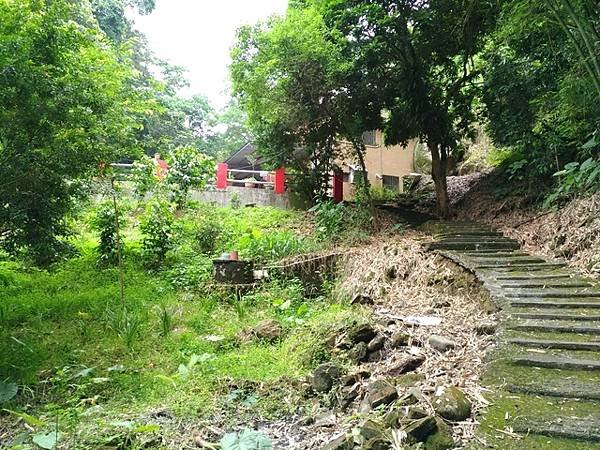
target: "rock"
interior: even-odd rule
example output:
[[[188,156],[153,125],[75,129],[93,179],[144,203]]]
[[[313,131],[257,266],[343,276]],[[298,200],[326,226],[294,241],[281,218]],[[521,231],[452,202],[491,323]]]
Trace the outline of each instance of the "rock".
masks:
[[[442,420],[436,417],[436,432],[428,437],[426,441],[424,446],[425,450],[448,450],[454,448],[455,446],[454,440],[452,436],[452,429]]]
[[[351,342],[355,344],[361,342],[367,343],[373,339],[376,335],[376,331],[374,329],[371,325],[367,323],[363,323],[355,326],[349,330],[349,337]]]
[[[360,294],[355,294],[351,301],[351,305],[373,305],[374,301],[371,296],[367,295],[369,294],[360,293]]]
[[[352,437],[346,434],[340,436],[329,442],[323,446],[321,450],[352,450],[354,446]]]
[[[397,278],[397,269],[395,266],[391,266],[385,269],[385,276],[387,280],[392,280]]]
[[[444,336],[436,335],[431,335],[428,340],[429,345],[435,349],[441,352],[445,352],[456,347],[457,346],[456,342]]]
[[[357,364],[366,360],[367,356],[367,344],[364,342],[359,342],[348,351],[348,355],[351,360]]]
[[[358,383],[349,387],[347,386],[343,388],[341,393],[341,397],[339,401],[340,407],[342,409],[346,409],[358,396],[360,392],[360,386]]]
[[[272,342],[280,339],[283,333],[283,329],[281,325],[278,321],[274,320],[266,320],[261,322],[253,328],[253,332],[257,339],[268,341]]]
[[[422,365],[425,360],[424,356],[405,356],[392,366],[391,366],[387,373],[391,376],[396,376],[416,370],[418,367]]]
[[[408,436],[409,442],[414,443],[421,442],[425,442],[431,434],[432,435],[436,430],[436,421],[434,417],[429,416],[424,418],[411,421],[408,425],[405,426],[403,430],[405,431]]]
[[[383,359],[383,354],[381,350],[379,350],[372,352],[368,353],[367,361],[370,362],[375,362],[379,361]]]
[[[391,337],[390,341],[393,348],[404,347],[402,346],[407,346],[409,341],[410,337],[411,336],[406,333],[402,332],[395,332]]]
[[[375,408],[381,405],[387,404],[391,403],[398,398],[398,393],[395,387],[386,380],[377,380],[369,385],[367,394],[365,398],[368,402],[371,408]]]
[[[385,342],[385,338],[383,335],[379,334],[374,337],[374,338],[370,340],[367,346],[368,351],[370,352],[374,352],[379,350],[383,348]]]
[[[493,323],[482,323],[484,324],[480,324],[475,327],[475,332],[479,335],[493,335],[496,333],[497,329],[497,325]]]
[[[412,405],[417,404],[421,399],[422,401],[423,397],[421,393],[418,389],[414,388],[410,388],[407,393],[402,396],[399,401],[400,404],[404,406],[405,405]]]
[[[314,427],[331,427],[337,425],[337,419],[335,414],[331,411],[327,411],[315,417]]]
[[[328,392],[331,390],[336,380],[340,377],[341,373],[339,367],[334,364],[330,363],[323,363],[316,368],[313,374],[312,382],[312,386],[314,391],[323,393]]]
[[[407,418],[415,420],[416,419],[420,419],[424,418],[428,416],[428,414],[424,409],[419,407],[414,406],[408,409]]]
[[[472,405],[461,390],[455,387],[450,387],[444,390],[442,395],[433,402],[433,406],[436,413],[446,420],[453,421],[463,421],[470,417]]]
[[[361,370],[347,375],[342,378],[342,385],[347,386],[352,385],[364,379],[369,378],[370,378],[371,374],[371,372],[367,370]]]
[[[367,419],[360,428],[360,432],[359,433],[365,442],[367,442],[373,439],[381,437],[384,431],[384,425],[372,419]]]

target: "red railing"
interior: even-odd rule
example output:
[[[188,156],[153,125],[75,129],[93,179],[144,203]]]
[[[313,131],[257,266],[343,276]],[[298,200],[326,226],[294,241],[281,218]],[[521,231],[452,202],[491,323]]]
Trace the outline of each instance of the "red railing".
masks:
[[[217,189],[227,189],[228,185],[233,185],[237,183],[251,183],[252,185],[267,186],[272,186],[275,193],[280,194],[285,193],[286,185],[286,176],[284,168],[280,168],[274,171],[270,172],[252,170],[234,169],[230,169],[226,163],[217,163],[217,181],[216,185]],[[247,181],[243,179],[236,179],[230,175],[238,173],[236,174],[244,173],[242,174],[258,175],[258,178],[267,178],[267,180],[257,180]]]

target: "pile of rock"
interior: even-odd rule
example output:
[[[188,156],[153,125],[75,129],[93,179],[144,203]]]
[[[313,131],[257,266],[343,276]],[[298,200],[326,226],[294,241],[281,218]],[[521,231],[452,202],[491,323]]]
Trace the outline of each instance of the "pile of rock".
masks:
[[[339,411],[346,411],[352,404],[360,420],[353,430],[338,436],[327,444],[323,449],[332,450],[354,449],[358,448],[367,450],[388,449],[394,443],[400,442],[408,448],[413,444],[427,450],[442,450],[454,447],[452,428],[447,422],[460,422],[470,418],[472,406],[462,391],[456,387],[438,387],[433,397],[426,398],[414,382],[405,382],[411,377],[418,381],[418,374],[412,374],[424,361],[424,356],[407,354],[389,367],[384,377],[372,380],[369,370],[359,370],[346,374],[341,365],[331,362],[321,364],[314,371],[310,384],[312,391],[328,402],[327,406],[333,406]],[[404,347],[409,344],[410,336],[400,331],[388,337],[367,323],[361,323],[340,331],[328,341],[332,347],[340,351],[340,360],[357,364],[382,360],[395,348]],[[432,334],[427,344],[441,352],[452,350],[458,344],[446,337]]]

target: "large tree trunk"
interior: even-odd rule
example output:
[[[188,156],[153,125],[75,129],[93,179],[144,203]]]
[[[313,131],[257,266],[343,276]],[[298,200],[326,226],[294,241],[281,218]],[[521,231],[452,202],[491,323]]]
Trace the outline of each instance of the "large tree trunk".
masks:
[[[432,175],[435,185],[437,213],[441,218],[448,218],[450,213],[449,206],[449,199],[447,189],[447,172],[448,156],[447,149],[440,145],[432,143],[427,143],[432,157]]]

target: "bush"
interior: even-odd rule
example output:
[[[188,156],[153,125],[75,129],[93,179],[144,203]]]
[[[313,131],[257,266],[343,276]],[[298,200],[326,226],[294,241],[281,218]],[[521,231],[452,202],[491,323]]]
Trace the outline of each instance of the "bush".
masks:
[[[174,231],[174,217],[170,203],[160,198],[154,198],[147,204],[145,212],[141,219],[140,225],[140,229],[143,235],[142,242],[142,256],[147,267],[154,269],[159,268],[164,262],[167,252],[173,248],[172,236]]]
[[[372,186],[370,189],[370,194],[373,201],[382,201],[384,202],[393,201],[399,198],[400,194],[398,191],[395,191],[382,186],[381,187],[377,186]]]
[[[218,222],[212,221],[207,221],[199,225],[195,233],[195,241],[200,252],[208,255],[213,254],[217,248],[219,238],[223,232],[222,226]]]
[[[169,165],[169,169],[167,173],[167,182],[171,191],[172,199],[180,208],[184,206],[188,196],[190,188],[195,187],[198,189],[202,189],[213,175],[215,165],[213,160],[192,147],[178,147],[170,152],[167,157]]]
[[[100,242],[97,248],[99,263],[106,266],[112,265],[116,265],[118,261],[118,251],[123,251],[123,240],[117,238],[117,219],[115,215],[114,204],[112,200],[106,200],[99,205],[91,224],[94,229],[100,233]],[[125,221],[123,214],[119,214],[118,221],[120,229],[124,229]],[[121,213],[123,210],[123,205],[120,205],[119,210]]]
[[[264,233],[254,229],[252,232],[241,237],[238,243],[242,257],[249,258],[261,262],[277,260],[289,255],[302,253],[306,251],[308,246],[303,239],[298,237],[288,230],[280,231],[271,231]]]
[[[575,195],[595,191],[600,187],[600,162],[592,158],[589,158],[582,163],[574,162],[566,164],[564,169],[555,173],[554,176],[559,178],[559,183],[557,188],[545,199],[545,206],[549,206],[552,204],[561,200],[565,200]]]
[[[318,237],[322,240],[328,239],[340,234],[346,227],[344,217],[346,213],[346,207],[341,203],[335,203],[331,201],[327,201],[318,203],[308,211],[313,212],[317,228]]]

